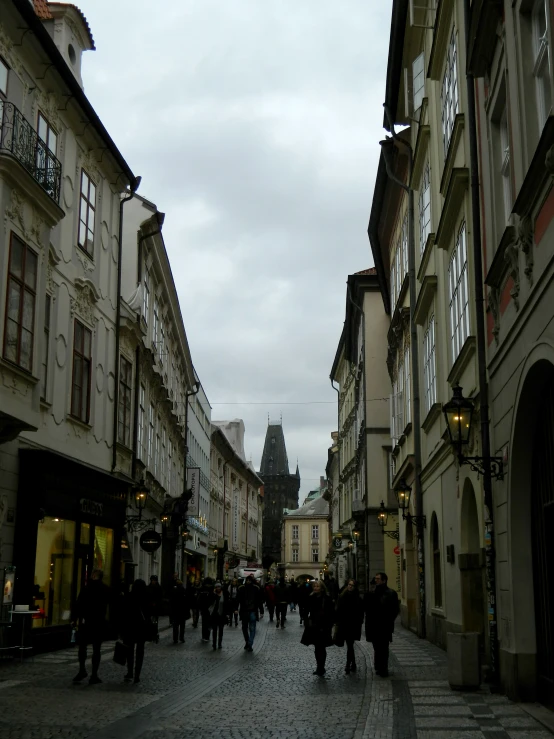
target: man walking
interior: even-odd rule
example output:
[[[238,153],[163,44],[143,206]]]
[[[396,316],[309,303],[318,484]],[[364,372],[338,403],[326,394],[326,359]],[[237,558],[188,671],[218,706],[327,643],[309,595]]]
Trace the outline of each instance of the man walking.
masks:
[[[281,577],[278,582],[275,588],[276,606],[277,613],[276,614],[276,628],[285,628],[286,617],[287,613],[287,606],[290,601],[290,588],[284,577]]]
[[[231,627],[234,619],[236,628],[238,625],[238,607],[239,609],[238,596],[239,584],[237,579],[238,578],[234,577],[229,585],[227,590],[229,598],[229,624]]]
[[[89,581],[81,591],[75,605],[73,623],[78,623],[79,645],[78,657],[80,668],[78,673],[72,681],[79,684],[88,674],[85,667],[88,643],[92,645],[92,674],[89,680],[89,685],[97,684],[102,682],[98,675],[101,658],[101,645],[105,635],[106,613],[110,600],[110,590],[103,582],[103,570],[94,568]]]
[[[256,630],[256,625],[259,619],[260,608],[263,608],[263,602],[260,588],[255,583],[255,579],[253,575],[249,575],[243,585],[239,587],[238,594],[240,614],[243,635],[245,639],[245,651],[253,652],[253,646]]]
[[[273,582],[269,581],[266,585],[264,590],[265,594],[265,601],[266,605],[269,615],[269,621],[273,623],[276,604],[275,587]]]
[[[209,609],[211,620],[211,624],[213,632],[213,638],[212,642],[214,650],[222,648],[222,639],[224,626],[226,625],[229,612],[229,597],[228,592],[223,590],[221,582],[217,581],[214,587],[214,591]]]
[[[382,677],[388,677],[389,644],[392,640],[392,635],[394,631],[394,622],[399,612],[399,602],[397,593],[388,587],[388,577],[383,571],[375,575],[375,589],[365,594],[364,601],[366,628],[366,640],[372,642],[374,650],[374,662],[375,672]]]
[[[205,577],[202,587],[198,593],[198,599],[197,601],[201,619],[202,637],[202,642],[208,643],[210,639],[211,623],[211,616],[209,612],[209,607],[213,599],[213,580],[209,577]]]

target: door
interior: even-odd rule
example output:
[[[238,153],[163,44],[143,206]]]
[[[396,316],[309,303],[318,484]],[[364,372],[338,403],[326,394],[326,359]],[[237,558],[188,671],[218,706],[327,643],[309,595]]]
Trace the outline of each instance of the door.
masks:
[[[545,390],[545,402],[542,406],[536,431],[533,460],[532,519],[533,568],[537,651],[537,679],[538,701],[554,709],[554,538],[552,534],[554,523],[554,386],[549,382],[550,387]]]

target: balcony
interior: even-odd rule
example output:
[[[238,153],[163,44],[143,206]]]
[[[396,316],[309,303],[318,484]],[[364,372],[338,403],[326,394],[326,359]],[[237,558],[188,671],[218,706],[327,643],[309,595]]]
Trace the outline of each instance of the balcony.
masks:
[[[61,164],[55,155],[47,146],[16,106],[11,103],[0,101],[0,153],[8,152],[23,166],[46,193],[58,204],[60,196],[61,176]]]

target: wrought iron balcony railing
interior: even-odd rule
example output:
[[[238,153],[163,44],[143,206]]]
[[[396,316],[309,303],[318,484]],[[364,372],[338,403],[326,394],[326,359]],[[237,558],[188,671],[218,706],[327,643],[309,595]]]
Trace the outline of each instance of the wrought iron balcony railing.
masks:
[[[14,156],[56,203],[59,203],[61,180],[61,163],[14,104],[7,102],[0,101],[0,150],[9,152]]]

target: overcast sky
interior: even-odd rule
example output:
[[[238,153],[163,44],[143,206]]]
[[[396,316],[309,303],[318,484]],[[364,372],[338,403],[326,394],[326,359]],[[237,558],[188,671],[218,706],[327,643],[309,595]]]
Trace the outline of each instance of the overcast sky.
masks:
[[[336,395],[328,379],[344,320],[347,274],[372,266],[367,230],[379,151],[392,0],[168,0],[160,5],[142,0],[76,0],[90,23],[97,49],[84,55],[83,72],[85,91],[132,170],[143,178],[139,192],[167,214],[163,231],[176,283],[193,360],[212,407],[212,419],[243,418],[246,427],[245,450],[258,470],[268,421],[282,417],[291,472],[299,461],[303,497],[324,474],[331,432],[337,428]]]

